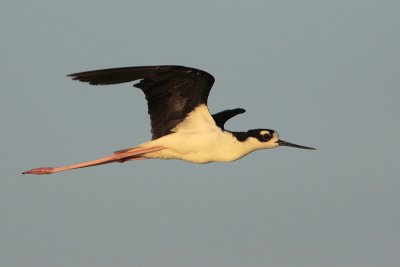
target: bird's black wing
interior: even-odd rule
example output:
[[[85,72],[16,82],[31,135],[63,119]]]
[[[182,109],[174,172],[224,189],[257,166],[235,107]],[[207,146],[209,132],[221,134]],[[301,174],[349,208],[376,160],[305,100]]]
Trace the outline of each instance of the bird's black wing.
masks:
[[[227,121],[233,117],[237,115],[245,112],[245,109],[239,108],[235,108],[237,109],[225,110],[223,111],[212,115],[213,118],[217,126],[224,130],[224,126]]]
[[[78,73],[67,75],[74,79],[94,85],[102,85],[123,83],[137,80],[141,81],[133,85],[144,92],[148,105],[148,110],[151,120],[152,139],[156,139],[170,133],[173,128],[178,124],[183,121],[187,114],[200,104],[207,104],[207,99],[212,86],[214,82],[214,77],[210,74],[202,70],[180,66],[165,65],[162,66],[129,67],[97,70]]]

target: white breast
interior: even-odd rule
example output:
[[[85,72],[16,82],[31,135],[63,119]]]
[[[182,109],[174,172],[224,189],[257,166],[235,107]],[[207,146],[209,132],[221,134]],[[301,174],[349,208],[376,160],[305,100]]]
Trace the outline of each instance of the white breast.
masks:
[[[206,105],[201,105],[189,114],[187,118],[174,129],[173,133],[140,145],[140,147],[165,146],[165,149],[144,155],[149,158],[178,159],[196,163],[204,163],[216,161],[231,161],[239,159],[251,151],[228,132],[222,131],[215,123]]]

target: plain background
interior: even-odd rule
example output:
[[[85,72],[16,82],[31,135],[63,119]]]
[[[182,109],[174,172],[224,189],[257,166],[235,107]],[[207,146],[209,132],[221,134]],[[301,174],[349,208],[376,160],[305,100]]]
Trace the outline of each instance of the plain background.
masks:
[[[400,212],[399,208],[400,110],[400,2],[396,0],[304,0],[222,1],[146,0],[120,1],[2,0],[0,10],[1,49],[0,54],[1,99],[0,266],[329,266],[400,266]],[[105,87],[96,87],[70,80],[64,76],[70,73],[101,68],[159,64],[180,64],[207,70],[217,78],[208,104],[212,112],[239,107],[247,108],[247,112],[231,120],[227,126],[230,130],[246,130],[252,128],[273,128],[284,140],[319,148],[315,151],[284,148],[256,152],[236,162],[199,165],[176,161],[153,160],[101,166],[45,176],[23,176],[21,172],[35,167],[71,164],[107,155],[116,150],[136,145],[150,138],[149,121],[143,94],[129,84]]]

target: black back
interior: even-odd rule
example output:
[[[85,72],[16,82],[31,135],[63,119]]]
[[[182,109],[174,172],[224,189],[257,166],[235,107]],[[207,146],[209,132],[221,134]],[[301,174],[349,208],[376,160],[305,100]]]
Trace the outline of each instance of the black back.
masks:
[[[133,85],[144,92],[148,105],[148,110],[151,120],[151,125],[152,139],[156,139],[170,133],[173,128],[185,119],[186,115],[196,107],[202,104],[207,104],[207,99],[210,91],[215,79],[211,74],[201,70],[180,66],[166,65],[162,66],[129,67],[97,70],[78,73],[67,75],[76,80],[89,83],[93,85],[102,85],[123,83],[137,80],[141,81]]]
[[[224,130],[224,126],[227,121],[233,117],[239,114],[241,114],[245,112],[245,109],[239,108],[235,108],[237,109],[225,110],[223,111],[212,115],[213,118],[217,126]]]

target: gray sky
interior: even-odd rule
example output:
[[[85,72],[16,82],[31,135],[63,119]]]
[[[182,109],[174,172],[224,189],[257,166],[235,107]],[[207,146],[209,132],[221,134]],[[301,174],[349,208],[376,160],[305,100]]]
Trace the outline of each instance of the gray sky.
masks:
[[[400,2],[387,0],[219,1],[204,0],[200,1],[106,1],[2,0],[0,11],[1,49],[1,84],[0,111],[1,116],[0,243],[0,266],[11,266],[316,266],[398,266],[400,259],[399,161],[400,157],[400,74]],[[237,162],[199,165],[176,161],[153,160],[101,166],[45,176],[22,176],[20,172],[35,167],[71,164],[107,155],[116,150],[136,145],[150,138],[148,118],[143,93],[127,84],[107,87],[95,87],[69,80],[65,74],[100,68],[154,64],[181,64],[207,70],[217,78],[208,103],[212,112],[238,107],[246,108],[248,112],[233,119],[227,126],[230,130],[246,130],[250,128],[271,128],[277,130],[284,140],[317,147],[317,152],[285,148],[256,152]]]

